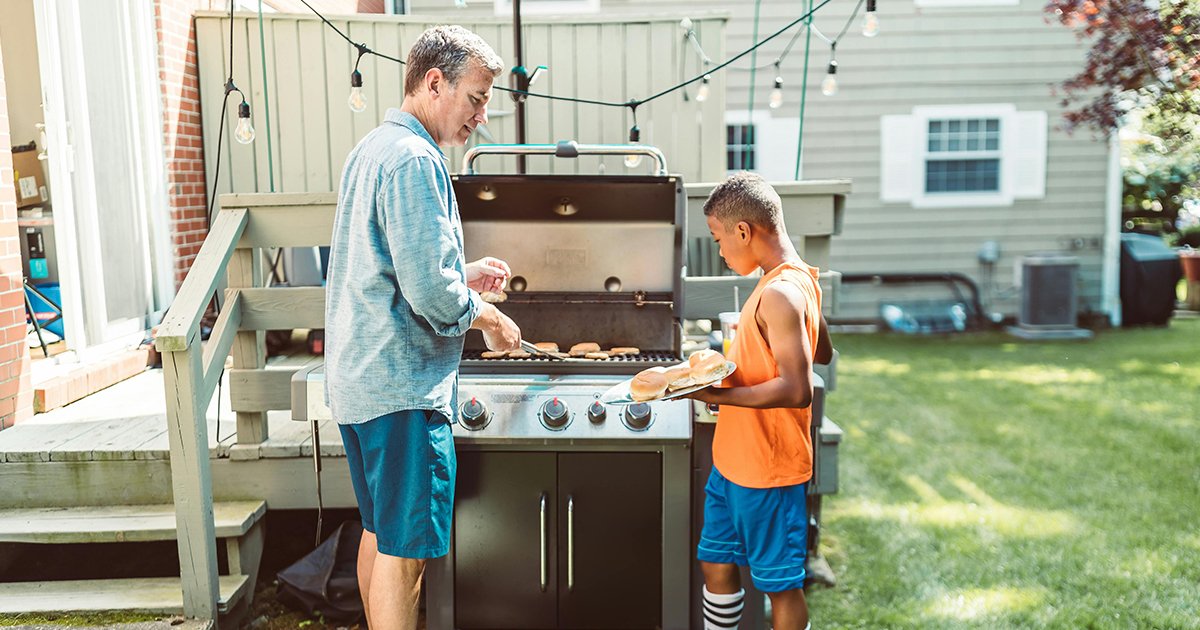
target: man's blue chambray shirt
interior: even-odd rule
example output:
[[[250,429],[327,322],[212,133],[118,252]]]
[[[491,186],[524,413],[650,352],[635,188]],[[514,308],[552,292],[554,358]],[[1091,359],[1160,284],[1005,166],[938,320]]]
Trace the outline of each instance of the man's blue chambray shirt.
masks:
[[[325,394],[335,420],[341,424],[358,424],[399,410],[435,410],[454,422],[457,403],[457,373],[466,332],[478,314],[482,303],[478,294],[466,286],[461,222],[444,155],[414,115],[389,108],[382,124],[367,134],[349,154],[340,183],[327,278],[326,319]]]

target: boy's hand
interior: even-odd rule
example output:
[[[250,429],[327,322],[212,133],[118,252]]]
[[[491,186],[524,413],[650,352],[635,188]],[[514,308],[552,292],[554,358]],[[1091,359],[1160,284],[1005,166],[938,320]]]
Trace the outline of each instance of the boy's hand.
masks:
[[[485,292],[500,293],[504,288],[508,279],[511,275],[511,271],[507,263],[502,260],[492,257],[485,257],[467,264],[465,268],[467,286],[481,293]]]
[[[686,395],[685,397],[711,404],[720,404],[721,400],[722,388],[716,387],[706,387]]]

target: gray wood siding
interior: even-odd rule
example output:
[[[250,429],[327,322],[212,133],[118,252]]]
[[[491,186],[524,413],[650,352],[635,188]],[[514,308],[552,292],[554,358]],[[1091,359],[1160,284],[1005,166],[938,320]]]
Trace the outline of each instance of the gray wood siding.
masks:
[[[264,15],[262,44],[256,15],[238,14],[234,16],[234,79],[251,104],[257,139],[248,147],[230,141],[236,121],[237,95],[230,96],[217,192],[271,192],[270,170],[274,170],[274,191],[335,191],[345,157],[357,141],[381,120],[386,109],[402,102],[403,66],[370,55],[359,64],[369,102],[367,110],[355,115],[346,105],[356,50],[312,15]],[[678,60],[686,51],[675,19],[646,19],[568,23],[530,20],[524,28],[527,67],[546,63],[552,69],[533,86],[532,91],[612,101],[642,98],[678,81]],[[714,181],[724,173],[723,86],[717,81],[715,97],[702,104],[669,95],[638,108],[642,142],[663,148],[670,170],[690,181]],[[527,143],[550,143],[571,138],[583,143],[626,143],[632,122],[627,109],[533,99],[528,103]],[[222,85],[228,72],[229,20],[218,13],[199,13],[196,19],[208,182],[215,171]],[[386,54],[404,59],[409,45],[427,26],[448,21],[442,17],[355,16],[329,18],[351,38]],[[528,172],[597,173],[602,162],[607,174],[650,172],[649,162],[628,170],[619,157],[586,157],[570,161],[530,156]],[[490,42],[508,65],[513,63],[511,28],[506,20],[484,15],[473,21],[460,21]],[[516,142],[514,115],[493,118],[488,127],[498,143]],[[481,158],[476,165],[483,172],[515,172],[515,158]],[[723,18],[697,20],[697,27],[709,40],[722,43]],[[514,105],[506,93],[495,92],[492,108],[512,113]],[[446,150],[452,171],[459,171],[464,149]],[[269,161],[266,113],[268,97],[271,133]],[[497,81],[506,86],[507,70]],[[697,118],[717,123],[696,125]],[[471,142],[483,142],[477,133]]]

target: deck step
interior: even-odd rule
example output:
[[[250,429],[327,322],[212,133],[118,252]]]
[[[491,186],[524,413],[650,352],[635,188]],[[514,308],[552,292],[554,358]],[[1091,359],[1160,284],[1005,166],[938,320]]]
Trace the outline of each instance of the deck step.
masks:
[[[0,511],[0,542],[34,543],[45,544],[130,542],[175,540],[177,535],[175,507],[171,504],[156,505],[10,509]],[[213,504],[217,539],[243,536],[266,512],[265,502],[259,501],[219,502]]]
[[[181,579],[168,577],[164,578],[148,578],[4,583],[0,589],[0,613],[56,613],[124,610],[168,614],[183,612]],[[219,612],[227,613],[231,603],[239,601],[248,588],[248,577],[243,575],[219,576]]]

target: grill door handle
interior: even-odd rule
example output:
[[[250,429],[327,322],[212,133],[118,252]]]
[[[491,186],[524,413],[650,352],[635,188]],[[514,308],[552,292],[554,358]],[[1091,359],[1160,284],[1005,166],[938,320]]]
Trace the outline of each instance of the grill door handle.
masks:
[[[574,519],[574,503],[573,496],[568,495],[567,521],[567,584],[569,592],[573,591],[574,581],[574,529],[573,525]]]
[[[546,549],[547,543],[547,497],[546,493],[541,493],[540,499],[540,588],[543,593],[547,588],[547,553]]]

